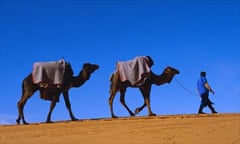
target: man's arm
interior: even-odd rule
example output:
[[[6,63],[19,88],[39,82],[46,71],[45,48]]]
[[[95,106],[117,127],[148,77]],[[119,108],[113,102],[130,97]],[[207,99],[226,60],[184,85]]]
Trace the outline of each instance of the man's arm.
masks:
[[[212,90],[212,89],[208,83],[207,81],[204,85],[206,88],[207,89],[214,94],[216,93]]]

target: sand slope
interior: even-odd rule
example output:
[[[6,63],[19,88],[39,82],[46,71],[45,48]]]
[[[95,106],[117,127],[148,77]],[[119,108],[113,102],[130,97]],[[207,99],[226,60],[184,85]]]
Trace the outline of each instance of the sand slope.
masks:
[[[3,144],[65,144],[73,144],[77,143],[82,144],[189,144],[240,144],[240,113],[234,113],[236,114],[192,115],[171,115],[151,117],[136,117],[126,118],[110,119],[80,120],[75,122],[69,121],[61,122],[57,122],[50,124],[46,124],[42,123],[26,125],[4,125],[0,126],[0,143]]]

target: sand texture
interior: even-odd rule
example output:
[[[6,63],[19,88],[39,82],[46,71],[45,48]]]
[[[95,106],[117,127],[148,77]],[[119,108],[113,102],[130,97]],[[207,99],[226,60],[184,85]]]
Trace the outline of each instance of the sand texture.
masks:
[[[228,113],[229,114],[210,114],[198,115],[194,114],[184,115],[170,115],[150,117],[130,117],[113,119],[109,118],[73,121],[61,121],[48,124],[44,123],[35,123],[28,125],[0,125],[0,144],[240,144],[240,113],[236,113],[232,114]]]

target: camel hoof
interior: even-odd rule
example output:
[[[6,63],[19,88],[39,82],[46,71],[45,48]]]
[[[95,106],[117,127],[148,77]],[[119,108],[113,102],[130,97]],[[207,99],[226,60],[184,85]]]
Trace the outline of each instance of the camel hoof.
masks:
[[[130,116],[133,117],[136,115],[134,113],[130,113]]]
[[[78,119],[76,118],[72,118],[72,121],[78,121]]]
[[[54,123],[50,120],[47,120],[46,123]]]
[[[150,116],[156,116],[156,114],[155,113],[151,113],[151,114],[148,115]]]
[[[16,122],[19,126],[20,123],[20,119],[17,119]]]
[[[24,122],[23,123],[23,124],[28,125],[30,123]]]
[[[113,115],[112,114],[112,118],[119,118],[117,116]]]

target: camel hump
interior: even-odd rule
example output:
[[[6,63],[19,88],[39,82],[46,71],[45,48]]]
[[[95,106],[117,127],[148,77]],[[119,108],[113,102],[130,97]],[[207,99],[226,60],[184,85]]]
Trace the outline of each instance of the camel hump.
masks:
[[[37,84],[41,82],[44,83],[50,84],[59,85],[63,84],[65,68],[65,63],[64,59],[60,59],[59,61],[41,62],[35,62],[33,65],[33,70],[32,75],[33,79],[33,83]]]
[[[153,64],[154,66],[154,61],[153,60],[150,56],[146,56],[148,60],[148,61],[150,68]]]

